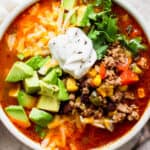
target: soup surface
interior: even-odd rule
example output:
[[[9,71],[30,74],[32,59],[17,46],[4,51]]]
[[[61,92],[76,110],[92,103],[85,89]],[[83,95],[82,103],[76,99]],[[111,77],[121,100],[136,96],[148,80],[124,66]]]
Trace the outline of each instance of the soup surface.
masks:
[[[113,141],[127,133],[139,120],[148,104],[150,89],[149,67],[150,61],[150,49],[146,37],[141,28],[133,18],[124,10],[117,5],[108,0],[100,2],[96,1],[84,2],[80,1],[65,3],[65,0],[61,4],[59,0],[42,0],[32,6],[20,15],[10,26],[0,43],[0,55],[1,59],[0,64],[0,102],[10,119],[15,126],[31,139],[37,142],[41,143],[42,147],[47,148],[67,150],[83,150],[105,145]],[[71,48],[77,50],[78,54],[83,53],[81,59],[72,52]],[[71,33],[75,32],[74,38],[69,37],[69,28]],[[92,62],[87,62],[87,60],[83,60],[86,56]],[[86,55],[89,49],[89,56]],[[73,55],[72,60],[68,59]],[[74,42],[77,42],[74,46]]]

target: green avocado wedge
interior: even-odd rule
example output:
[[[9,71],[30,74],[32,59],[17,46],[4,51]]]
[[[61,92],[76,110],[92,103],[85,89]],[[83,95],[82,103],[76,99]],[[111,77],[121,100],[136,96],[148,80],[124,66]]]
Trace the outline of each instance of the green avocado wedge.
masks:
[[[24,107],[29,109],[33,108],[36,104],[37,100],[34,96],[29,95],[23,91],[19,91],[18,93],[18,97],[17,97],[19,105],[23,106]]]
[[[29,94],[33,94],[38,92],[40,89],[40,83],[38,82],[40,82],[37,74],[35,70],[34,73],[32,77],[28,78],[27,77],[24,81],[24,84],[25,92]]]
[[[33,108],[30,113],[29,116],[30,120],[36,124],[42,127],[47,127],[48,124],[52,121],[53,117],[51,114],[39,109],[35,108]]]
[[[55,69],[54,69],[48,73],[42,80],[47,83],[49,84],[53,84],[56,85],[57,83],[58,78],[57,73]]]
[[[16,62],[12,67],[7,76],[5,80],[8,82],[18,82],[24,80],[26,78],[31,77],[34,73],[33,69],[29,66],[26,64],[22,62]]]
[[[58,88],[59,86],[58,99],[61,101],[65,101],[69,100],[69,95],[66,88],[65,87],[64,82],[63,84],[63,80],[62,82],[59,78],[58,81]]]
[[[13,123],[14,123],[19,126],[23,128],[27,128],[31,126],[29,125],[31,125],[24,109],[22,106],[11,105],[11,106],[6,107],[5,110],[7,114]]]
[[[44,60],[44,58],[40,56],[35,56],[26,61],[26,64],[33,68],[34,70],[38,70],[41,66],[42,67],[43,64],[42,63]]]
[[[45,96],[41,96],[38,102],[37,107],[37,108],[48,111],[53,112],[58,112],[60,108],[60,101],[58,101],[57,97],[51,97]]]
[[[58,93],[59,89],[57,85],[48,84],[42,81],[40,81],[40,85],[41,91],[40,89],[39,94],[43,96],[56,97],[57,93]]]

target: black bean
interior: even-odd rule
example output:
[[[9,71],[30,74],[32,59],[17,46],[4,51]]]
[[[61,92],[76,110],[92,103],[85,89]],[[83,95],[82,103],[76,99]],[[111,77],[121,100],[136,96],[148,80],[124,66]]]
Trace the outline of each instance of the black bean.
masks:
[[[109,101],[107,108],[109,113],[109,111],[114,111],[116,108],[115,104],[110,102]]]
[[[82,94],[81,97],[81,102],[88,104],[89,102],[89,95],[85,94]]]

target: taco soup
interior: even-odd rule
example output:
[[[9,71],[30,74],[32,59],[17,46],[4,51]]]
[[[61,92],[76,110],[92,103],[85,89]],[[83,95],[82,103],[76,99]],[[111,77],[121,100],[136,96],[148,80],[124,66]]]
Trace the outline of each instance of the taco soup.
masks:
[[[0,65],[1,70],[0,75],[0,102],[7,115],[11,121],[20,131],[33,140],[41,144],[43,149],[78,150],[85,150],[105,145],[119,138],[128,132],[138,121],[144,112],[148,104],[150,89],[149,67],[150,61],[150,48],[146,37],[142,29],[133,17],[126,11],[110,0],[41,0],[23,12],[10,26],[0,42],[0,54],[1,58]]]

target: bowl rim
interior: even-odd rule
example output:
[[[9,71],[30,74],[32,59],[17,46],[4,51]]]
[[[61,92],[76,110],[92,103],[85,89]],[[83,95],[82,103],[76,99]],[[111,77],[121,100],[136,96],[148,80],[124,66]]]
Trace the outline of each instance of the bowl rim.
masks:
[[[94,150],[107,150],[109,149],[114,150],[119,148],[129,141],[141,130],[148,120],[150,116],[150,103],[149,103],[143,114],[138,122],[133,127],[133,128],[121,137],[114,141],[102,147],[93,149]],[[0,106],[0,119],[2,122],[12,135],[13,135],[20,141],[29,147],[33,149],[40,150],[42,149],[40,145],[32,140],[22,133],[13,125],[3,110],[1,104]],[[13,11],[5,20],[0,26],[0,39],[2,38],[5,32],[10,25],[18,15],[33,4],[39,1],[40,0],[29,0],[16,7]],[[137,11],[134,7],[124,0],[112,0],[116,3],[123,8],[130,14],[132,15],[139,24],[143,30],[149,41],[150,39],[150,32],[147,25],[146,24],[142,17]]]

